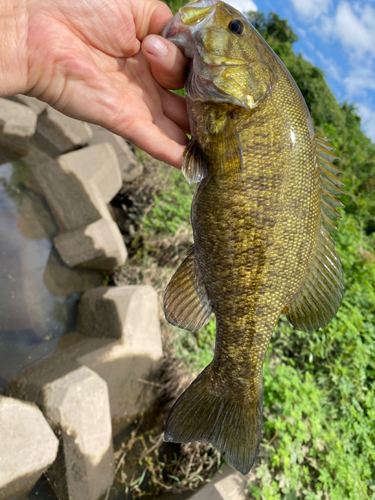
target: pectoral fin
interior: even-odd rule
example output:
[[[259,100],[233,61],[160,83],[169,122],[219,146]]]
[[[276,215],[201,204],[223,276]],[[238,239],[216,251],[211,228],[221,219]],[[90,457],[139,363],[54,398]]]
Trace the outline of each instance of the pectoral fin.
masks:
[[[212,309],[205,286],[195,262],[194,253],[194,248],[193,246],[188,255],[179,267],[173,276],[166,289],[164,297],[164,310],[167,320],[173,325],[192,331],[197,331],[204,327],[208,322],[212,313]]]
[[[219,187],[223,184],[240,182],[243,170],[243,158],[241,141],[234,123],[232,119],[228,117],[226,125],[222,132],[212,136],[211,141],[212,146],[215,150],[217,155],[222,159],[220,166],[215,173],[215,180]]]
[[[181,170],[183,174],[189,183],[197,183],[206,177],[208,170],[206,161],[204,155],[195,139],[192,139],[188,146],[186,148],[183,155],[183,161]]]

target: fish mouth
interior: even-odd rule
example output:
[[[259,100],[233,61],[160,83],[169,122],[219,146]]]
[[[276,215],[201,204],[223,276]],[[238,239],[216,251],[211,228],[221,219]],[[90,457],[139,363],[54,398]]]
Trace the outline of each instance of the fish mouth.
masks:
[[[180,9],[178,13],[172,18],[162,31],[161,35],[176,45],[188,58],[193,58],[195,51],[195,45],[194,40],[196,32],[201,28],[202,23],[206,23],[212,16],[220,0],[202,0],[198,1],[191,1],[186,5]]]

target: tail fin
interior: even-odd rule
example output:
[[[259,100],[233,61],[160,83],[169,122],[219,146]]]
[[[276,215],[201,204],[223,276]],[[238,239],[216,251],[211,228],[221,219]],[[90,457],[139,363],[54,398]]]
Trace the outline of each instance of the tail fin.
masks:
[[[181,443],[193,441],[210,442],[225,456],[227,461],[244,475],[248,473],[253,465],[257,456],[260,442],[262,425],[262,412],[263,392],[261,391],[258,401],[250,404],[240,403],[229,397],[227,391],[220,394],[219,390],[212,389],[212,369],[209,365],[179,398],[174,405],[168,417],[164,437],[165,441]]]

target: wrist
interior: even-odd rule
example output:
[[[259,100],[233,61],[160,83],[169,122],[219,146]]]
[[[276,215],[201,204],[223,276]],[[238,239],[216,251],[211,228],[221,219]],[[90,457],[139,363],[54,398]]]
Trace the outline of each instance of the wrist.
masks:
[[[11,95],[18,93],[23,93],[27,91],[28,64],[27,29],[27,15],[26,0],[0,0],[0,97]]]

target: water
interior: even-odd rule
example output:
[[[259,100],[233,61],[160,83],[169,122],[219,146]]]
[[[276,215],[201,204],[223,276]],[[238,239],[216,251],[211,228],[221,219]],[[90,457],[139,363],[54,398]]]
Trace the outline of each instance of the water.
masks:
[[[0,355],[0,394],[4,393],[8,382],[15,377],[26,367],[43,359],[55,351],[62,335],[75,330],[78,301],[83,291],[102,284],[103,276],[96,272],[73,270],[64,265],[52,245],[52,239],[58,233],[58,228],[41,194],[31,187],[30,168],[22,160],[0,164]]]

